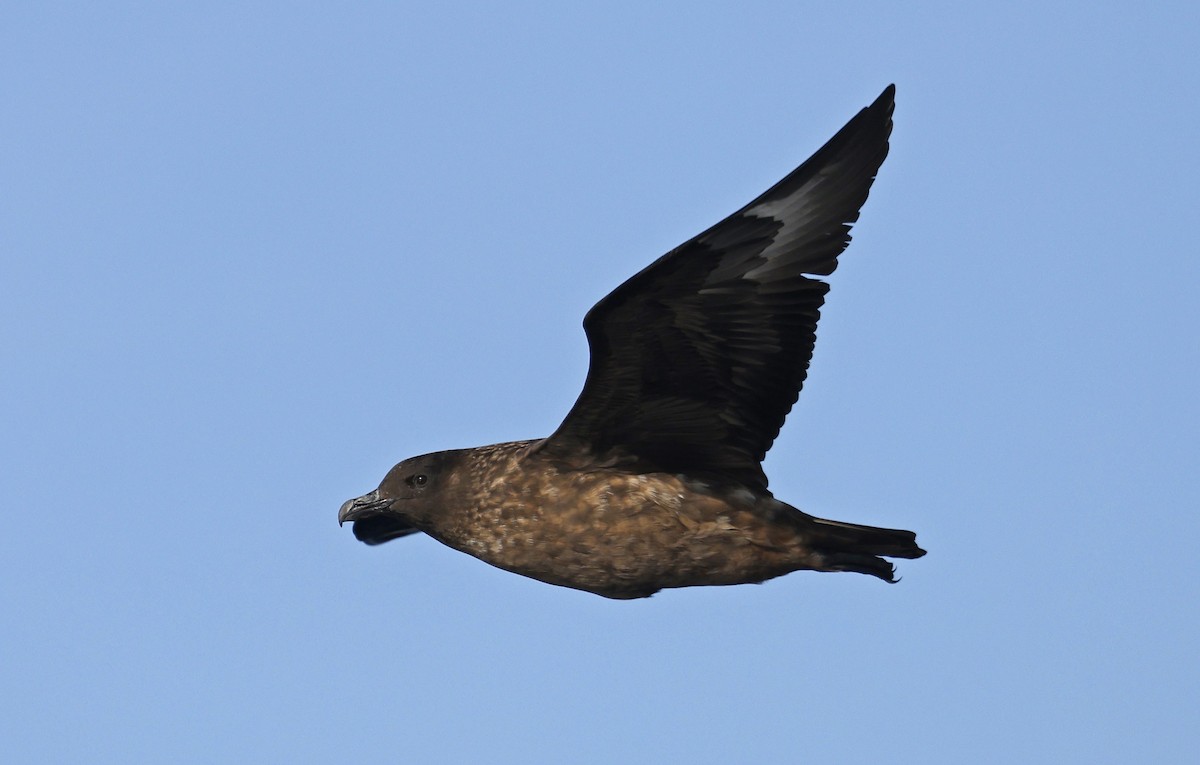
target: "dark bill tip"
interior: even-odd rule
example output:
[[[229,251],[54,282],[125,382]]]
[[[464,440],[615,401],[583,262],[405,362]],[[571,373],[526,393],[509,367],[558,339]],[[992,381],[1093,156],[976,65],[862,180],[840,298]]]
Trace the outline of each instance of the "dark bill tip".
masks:
[[[378,489],[370,493],[354,499],[349,500],[342,505],[338,513],[339,526],[348,521],[355,521],[387,511],[393,503],[394,499],[381,497]]]

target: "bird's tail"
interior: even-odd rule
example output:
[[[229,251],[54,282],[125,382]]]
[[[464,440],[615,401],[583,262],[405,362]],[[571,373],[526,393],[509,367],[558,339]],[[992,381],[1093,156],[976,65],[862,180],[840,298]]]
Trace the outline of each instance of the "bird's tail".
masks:
[[[811,547],[821,563],[820,570],[833,571],[850,571],[869,574],[890,582],[895,582],[894,566],[883,557],[914,559],[923,556],[926,552],[916,544],[914,532],[861,525],[810,517],[813,525],[809,529]]]

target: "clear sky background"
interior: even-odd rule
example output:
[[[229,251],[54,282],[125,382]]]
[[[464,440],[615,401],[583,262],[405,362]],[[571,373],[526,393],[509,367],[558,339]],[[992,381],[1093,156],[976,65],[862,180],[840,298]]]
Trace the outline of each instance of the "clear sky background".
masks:
[[[6,762],[837,763],[1192,762],[1200,746],[1199,520],[1200,248],[1196,245],[1200,7],[1193,3],[729,3],[263,4],[8,3],[0,13],[0,559],[0,743]],[[645,601],[616,602],[510,575],[419,536],[368,549],[334,520],[341,501],[372,489],[395,461],[418,453],[549,434],[575,399],[587,369],[582,315],[621,280],[762,192],[808,156],[892,81],[898,89],[892,148],[832,284],[808,385],[766,463],[776,495],[819,516],[918,530],[927,558],[901,562],[895,587],[864,576],[796,573],[760,586],[667,591]]]

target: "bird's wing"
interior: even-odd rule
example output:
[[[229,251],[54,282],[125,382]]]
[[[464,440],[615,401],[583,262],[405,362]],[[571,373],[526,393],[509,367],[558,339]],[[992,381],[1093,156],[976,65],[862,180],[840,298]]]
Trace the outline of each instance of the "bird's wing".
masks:
[[[357,519],[353,523],[353,534],[359,540],[369,545],[378,545],[405,536],[419,532],[419,530],[395,514],[382,514]]]
[[[744,208],[658,259],[597,303],[583,320],[590,347],[590,365],[583,391],[558,430],[538,447],[547,454],[619,464],[632,463],[668,471],[723,475],[753,487],[767,488],[760,463],[775,439],[804,382],[815,342],[815,330],[828,284],[806,276],[832,274],[887,150],[894,106],[894,86],[890,86],[806,162]]]

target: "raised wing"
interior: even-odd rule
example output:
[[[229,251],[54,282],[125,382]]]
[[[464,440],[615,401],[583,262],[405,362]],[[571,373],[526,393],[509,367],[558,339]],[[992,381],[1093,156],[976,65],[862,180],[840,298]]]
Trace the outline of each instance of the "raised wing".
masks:
[[[832,274],[888,148],[895,88],[890,86],[806,162],[745,207],[657,260],[602,299],[583,319],[592,358],[583,391],[559,429],[539,446],[539,450],[569,458],[585,454],[589,460],[697,475],[714,474],[765,490],[767,482],[760,463],[775,439],[804,382],[814,346],[816,324],[829,285],[807,276]]]

